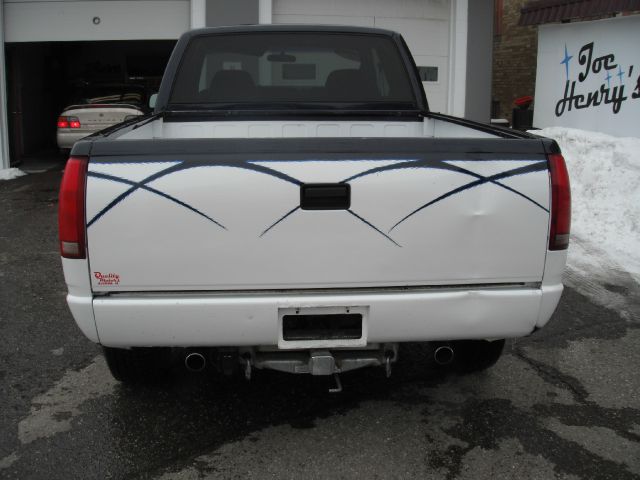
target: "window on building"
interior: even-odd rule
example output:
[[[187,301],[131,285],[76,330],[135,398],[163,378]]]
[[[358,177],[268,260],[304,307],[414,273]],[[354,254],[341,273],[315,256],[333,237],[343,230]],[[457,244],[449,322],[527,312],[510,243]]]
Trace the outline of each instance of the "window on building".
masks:
[[[282,64],[282,76],[283,80],[316,80],[317,76],[317,69],[315,64]]]
[[[438,82],[438,67],[430,66],[418,66],[419,74],[422,82]]]

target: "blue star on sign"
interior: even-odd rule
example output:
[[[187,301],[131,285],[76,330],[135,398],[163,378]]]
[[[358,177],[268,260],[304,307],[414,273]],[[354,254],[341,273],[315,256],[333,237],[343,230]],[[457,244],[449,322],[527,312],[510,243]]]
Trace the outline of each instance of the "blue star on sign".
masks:
[[[618,71],[617,75],[619,78],[621,85],[623,81],[623,76],[624,76],[626,72],[622,71],[621,67],[620,65]]]
[[[610,80],[613,78],[610,72],[610,71],[607,70],[607,77],[606,75],[605,79],[607,82],[608,88],[610,88]]]
[[[565,65],[566,75],[568,81],[569,78],[569,62],[574,57],[568,54],[567,46],[565,43],[565,53],[564,58],[560,63]]]

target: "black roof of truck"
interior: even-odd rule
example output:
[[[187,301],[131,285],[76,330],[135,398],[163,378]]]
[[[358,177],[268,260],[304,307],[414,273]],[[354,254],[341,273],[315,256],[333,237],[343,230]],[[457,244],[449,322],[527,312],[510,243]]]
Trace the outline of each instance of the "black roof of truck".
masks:
[[[323,32],[346,33],[365,34],[393,36],[400,36],[399,33],[389,30],[379,28],[342,25],[326,25],[304,24],[262,24],[258,25],[244,25],[202,28],[188,31],[180,37],[189,39],[195,36],[215,34],[234,33],[276,32]]]

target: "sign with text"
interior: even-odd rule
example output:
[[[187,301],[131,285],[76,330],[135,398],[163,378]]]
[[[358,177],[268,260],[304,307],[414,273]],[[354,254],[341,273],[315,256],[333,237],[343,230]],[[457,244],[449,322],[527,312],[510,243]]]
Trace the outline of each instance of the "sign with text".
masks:
[[[640,136],[640,15],[595,21],[543,26],[539,27],[537,71],[534,118],[534,126],[541,128],[553,126],[562,126],[602,132],[618,136]]]

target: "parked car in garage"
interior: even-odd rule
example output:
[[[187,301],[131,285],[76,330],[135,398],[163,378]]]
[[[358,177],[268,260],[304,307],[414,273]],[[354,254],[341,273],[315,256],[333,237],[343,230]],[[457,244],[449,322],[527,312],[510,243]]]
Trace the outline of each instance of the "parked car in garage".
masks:
[[[73,146],[75,142],[93,133],[116,124],[133,117],[143,115],[147,100],[146,90],[142,87],[135,85],[95,85],[82,87],[72,105],[66,107],[57,119],[57,144],[62,153],[68,153]]]

